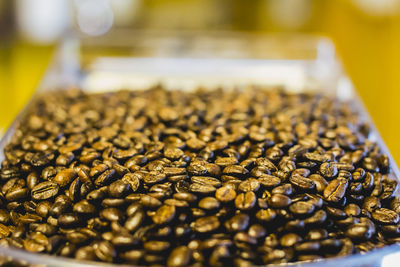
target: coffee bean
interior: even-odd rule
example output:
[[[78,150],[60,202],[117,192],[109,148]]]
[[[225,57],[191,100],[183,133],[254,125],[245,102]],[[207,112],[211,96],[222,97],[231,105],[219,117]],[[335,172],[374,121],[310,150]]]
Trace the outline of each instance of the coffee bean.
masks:
[[[185,192],[181,192],[179,193],[175,193],[173,196],[175,199],[189,202],[195,202],[197,199],[196,195],[189,193]],[[221,201],[220,198],[219,200]]]
[[[174,267],[181,267],[186,266],[189,264],[191,257],[192,251],[191,253],[190,249],[185,246],[178,246],[180,247],[176,247],[170,254],[167,261],[167,266]]]
[[[290,182],[297,188],[301,190],[313,190],[316,186],[314,181],[308,178],[298,175],[292,175],[289,179]]]
[[[61,214],[58,218],[58,222],[61,227],[63,227],[67,228],[76,226],[80,223],[80,219],[78,216],[78,215],[71,213],[67,213],[65,214]]]
[[[154,223],[158,224],[162,224],[167,223],[174,219],[176,211],[176,210],[175,206],[166,205],[162,205],[159,209],[158,208],[155,214],[152,218]]]
[[[53,182],[57,183],[60,187],[62,187],[66,186],[72,182],[77,175],[77,174],[74,169],[65,169],[63,170],[57,174],[53,180]]]
[[[339,178],[332,180],[324,190],[323,195],[324,193],[324,198],[328,201],[334,202],[338,202],[343,198],[345,194],[347,189],[348,183],[347,179],[339,177]]]
[[[373,234],[368,227],[364,225],[354,224],[355,225],[350,225],[346,230],[345,234],[349,237],[356,240],[367,240],[371,238]]]
[[[209,194],[210,194],[216,191],[216,188],[212,185],[196,183],[191,183],[193,184],[190,184],[189,190],[194,193]]]
[[[278,186],[274,188],[271,192],[273,194],[281,194],[285,195],[290,196],[292,195],[294,190],[291,184],[284,184],[279,186]]]
[[[259,189],[260,185],[260,183],[257,179],[251,178],[248,179],[240,183],[238,189],[243,192],[251,192],[251,191],[255,192]]]
[[[55,183],[53,182],[48,181],[37,184],[35,187],[33,187],[31,191],[31,195],[32,199],[37,200],[44,200],[49,199],[57,195],[59,190],[59,186]]]
[[[94,182],[96,186],[103,186],[109,184],[113,180],[116,173],[117,172],[113,169],[110,169],[105,171],[97,177],[95,181]]]
[[[271,221],[275,219],[277,215],[275,211],[271,209],[260,209],[256,214],[256,218],[261,221],[263,222],[267,222]]]
[[[225,186],[222,187],[217,189],[215,195],[218,200],[225,203],[229,202],[235,199],[236,197],[236,191],[233,189],[229,187]]]
[[[220,224],[220,223],[217,217],[215,216],[210,216],[208,217],[204,217],[200,218],[193,222],[193,226],[192,224],[191,226],[195,232],[204,233],[214,231],[219,228]]]
[[[109,242],[105,241],[102,241],[100,242],[94,246],[94,254],[101,260],[107,262],[113,262],[113,261],[117,254],[115,249],[113,245]]]
[[[115,208],[105,208],[107,209],[103,209],[100,213],[100,217],[103,219],[110,221],[118,221],[122,220],[123,216],[123,214],[119,209]]]
[[[216,198],[212,197],[206,197],[200,200],[198,205],[199,207],[207,210],[211,210],[219,208],[220,204],[220,203]]]
[[[277,186],[281,183],[281,179],[275,176],[271,175],[264,174],[260,176],[259,176],[257,180],[261,185],[269,188],[273,188]]]
[[[399,215],[393,211],[389,209],[385,208],[379,208],[374,211],[371,213],[373,219],[378,222],[384,224],[397,224],[399,221]]]
[[[293,213],[297,215],[304,215],[312,213],[314,211],[315,207],[312,203],[305,201],[297,201],[289,206],[289,210]]]
[[[241,193],[235,198],[235,207],[241,210],[247,210],[251,209],[255,206],[257,198],[256,197],[255,193],[250,191],[251,192]]]
[[[291,200],[288,196],[281,194],[273,194],[269,200],[268,203],[271,207],[276,208],[284,208],[290,205],[292,201]]]

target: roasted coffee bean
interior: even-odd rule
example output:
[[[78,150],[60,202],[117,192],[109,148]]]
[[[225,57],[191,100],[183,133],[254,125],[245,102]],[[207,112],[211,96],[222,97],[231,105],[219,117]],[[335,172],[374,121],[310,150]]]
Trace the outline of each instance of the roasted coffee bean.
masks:
[[[116,257],[117,253],[113,245],[110,243],[106,241],[102,241],[100,242],[94,246],[94,254],[101,260],[107,262],[113,262],[114,258]]]
[[[314,211],[315,207],[312,203],[305,201],[297,201],[289,206],[289,210],[293,213],[297,215],[304,215],[312,213]]]
[[[371,213],[373,219],[378,222],[384,224],[397,224],[399,221],[399,215],[393,211],[389,209],[385,208],[379,208],[374,211]]]
[[[374,196],[369,196],[365,198],[363,203],[362,208],[368,211],[368,212],[372,212],[377,209],[380,208],[381,208],[381,203],[380,199]]]
[[[281,194],[285,195],[290,196],[293,194],[293,188],[291,184],[284,184],[274,188],[271,192],[273,194]]]
[[[33,200],[44,200],[49,199],[54,197],[58,194],[59,190],[59,186],[55,183],[53,182],[48,181],[37,184],[35,187],[32,188],[31,192],[31,196]]]
[[[78,216],[78,215],[71,213],[67,213],[65,214],[61,214],[58,218],[58,222],[61,227],[68,228],[76,226],[80,223],[80,219]]]
[[[162,224],[167,223],[174,219],[176,211],[176,210],[175,206],[165,205],[163,205],[158,209],[152,218],[154,223],[158,224]]]
[[[256,218],[262,222],[267,222],[271,221],[275,219],[277,215],[275,211],[272,209],[260,209],[256,214]]]
[[[191,185],[190,183],[189,189],[191,192],[196,193],[205,194],[209,194],[213,193],[218,189],[212,185],[196,183],[192,183]]]
[[[345,233],[347,237],[350,237],[351,239],[358,240],[368,240],[372,237],[373,233],[370,229],[370,228],[364,225],[358,224],[354,224],[352,225],[351,225],[347,228]]]
[[[191,227],[192,227],[194,231],[201,233],[205,233],[209,232],[214,231],[219,228],[220,224],[220,223],[217,217],[215,216],[211,216],[207,217],[203,217],[198,219],[192,223]]]
[[[295,187],[301,190],[313,190],[316,186],[315,182],[312,180],[308,178],[298,175],[292,175],[289,180]]]
[[[215,195],[218,200],[225,203],[229,202],[235,199],[236,197],[236,191],[230,187],[224,186],[217,189]]]
[[[343,198],[345,194],[347,189],[348,183],[347,179],[339,177],[339,178],[332,180],[324,190],[323,195],[324,193],[324,198],[328,201],[334,202],[338,202]]]
[[[227,220],[224,225],[226,229],[231,232],[243,231],[247,229],[248,226],[250,221],[250,217],[246,214],[240,213]]]
[[[284,235],[280,238],[279,243],[284,247],[291,247],[296,244],[302,241],[302,238],[298,235],[294,233],[289,233]]]
[[[216,198],[212,197],[206,197],[202,199],[199,202],[198,206],[206,210],[211,210],[216,209],[220,207],[220,203]]]
[[[241,193],[236,197],[234,202],[237,209],[243,210],[247,210],[251,209],[255,206],[257,199],[255,193],[250,191],[251,192]]]
[[[117,172],[113,169],[110,169],[105,171],[97,177],[95,181],[94,182],[96,186],[103,186],[109,184],[113,180],[116,173]]]
[[[107,209],[103,209],[100,213],[100,218],[110,221],[118,221],[122,220],[123,216],[123,214],[119,209],[115,208],[105,208]]]
[[[77,175],[76,171],[73,169],[65,169],[63,170],[57,174],[53,180],[53,182],[57,183],[60,187],[62,187],[66,186],[72,182]]]
[[[268,202],[269,206],[273,207],[274,208],[284,208],[290,205],[292,201],[291,200],[288,196],[281,194],[274,194],[269,198]]]
[[[191,255],[192,253],[189,248],[188,248],[185,246],[179,246],[174,249],[169,256],[167,262],[167,266],[174,267],[180,267],[187,266],[189,263],[191,259]]]

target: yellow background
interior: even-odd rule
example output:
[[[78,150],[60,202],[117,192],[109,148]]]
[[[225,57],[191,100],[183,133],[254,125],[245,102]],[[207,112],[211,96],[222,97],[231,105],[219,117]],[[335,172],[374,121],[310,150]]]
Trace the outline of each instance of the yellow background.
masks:
[[[368,109],[386,143],[397,162],[400,162],[400,118],[398,110],[400,97],[399,85],[400,81],[400,15],[384,16],[377,17],[366,14],[345,0],[335,1],[313,1],[313,14],[308,23],[298,30],[304,32],[314,32],[326,35],[332,38],[346,69]],[[4,128],[8,126],[11,121],[28,100],[41,77],[51,57],[52,47],[38,46],[17,40],[10,45],[0,48],[0,127]],[[225,25],[223,29],[244,30],[262,32],[272,32],[285,30],[273,24],[265,13],[261,1],[224,1],[232,4],[233,14],[231,25]],[[159,9],[169,3],[171,7],[168,12],[172,12],[178,8],[183,6],[182,1],[163,1],[146,1],[148,14],[158,14]],[[199,8],[198,12],[207,14],[207,4],[211,1],[188,1],[192,3],[191,9],[186,8],[184,12],[189,12],[195,8]]]

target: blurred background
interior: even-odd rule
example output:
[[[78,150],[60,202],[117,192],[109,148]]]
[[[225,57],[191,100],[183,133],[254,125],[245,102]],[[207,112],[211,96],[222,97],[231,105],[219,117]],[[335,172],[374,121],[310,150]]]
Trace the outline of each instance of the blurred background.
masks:
[[[338,0],[334,1],[322,0],[254,0],[250,1],[234,0],[52,0],[0,0],[0,128],[5,129],[29,99],[48,65],[55,46],[61,38],[72,31],[89,36],[100,36],[116,28],[170,30],[233,31],[263,33],[314,33],[327,36],[333,40],[346,70],[366,105],[385,141],[397,162],[400,162],[400,113],[398,109],[400,98],[400,22],[400,0]]]

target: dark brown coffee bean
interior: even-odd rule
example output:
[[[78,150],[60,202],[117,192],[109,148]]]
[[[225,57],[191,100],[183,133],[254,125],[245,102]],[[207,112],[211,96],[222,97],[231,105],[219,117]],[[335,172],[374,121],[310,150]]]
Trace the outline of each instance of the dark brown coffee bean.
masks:
[[[180,193],[175,193],[173,196],[175,199],[189,202],[195,202],[197,199],[196,195],[189,193],[185,192],[187,193],[182,192]]]
[[[259,176],[257,180],[261,185],[269,188],[273,188],[277,186],[281,183],[281,179],[275,176],[271,175],[264,174],[260,176]]]
[[[211,185],[202,184],[198,183],[194,183],[190,184],[189,190],[194,193],[209,194],[214,193],[216,191],[216,187],[215,187]]]
[[[206,210],[211,210],[216,209],[220,207],[220,203],[216,198],[212,197],[206,197],[202,199],[199,202],[198,206]]]
[[[68,185],[74,180],[77,175],[76,171],[73,169],[65,169],[58,173],[57,174],[53,180],[56,183],[61,187],[67,186]]]
[[[247,229],[250,221],[250,217],[246,214],[240,213],[227,220],[224,225],[227,230],[231,232],[243,231]]]
[[[294,190],[291,184],[283,184],[281,185],[276,187],[270,192],[273,194],[281,194],[285,195],[290,196],[292,195]]]
[[[174,249],[169,256],[167,262],[167,266],[174,267],[180,267],[187,266],[189,263],[191,259],[191,255],[192,253],[189,248],[188,248],[185,246],[179,246]]]
[[[236,191],[230,187],[224,186],[217,189],[215,195],[218,200],[225,203],[229,202],[235,199],[236,197]]]
[[[59,186],[55,183],[53,182],[48,181],[37,184],[35,187],[33,187],[31,191],[31,195],[32,199],[37,200],[44,200],[49,199],[57,195],[59,190]]]
[[[289,206],[289,210],[294,214],[299,215],[304,215],[312,213],[314,211],[315,207],[312,203],[305,201],[297,201]]]
[[[385,208],[379,208],[374,211],[371,213],[373,219],[378,222],[384,224],[397,224],[399,221],[399,215],[393,211],[389,209]]]
[[[297,188],[301,190],[313,190],[316,186],[314,181],[308,178],[298,175],[292,175],[289,179],[290,182]]]
[[[193,222],[193,226],[192,224],[191,226],[195,232],[204,233],[214,231],[219,228],[220,224],[220,223],[217,217],[215,216],[210,216],[208,217],[204,217],[200,218]]]
[[[302,241],[302,238],[298,235],[294,233],[289,233],[282,236],[279,241],[281,246],[286,247],[291,247],[296,244]]]
[[[373,233],[367,226],[358,224],[353,224],[355,225],[350,225],[346,230],[345,234],[352,239],[357,240],[367,240],[371,238],[373,234]]]
[[[115,176],[116,172],[114,169],[110,169],[105,171],[97,177],[95,181],[94,182],[96,186],[103,186],[108,184],[111,183]]]
[[[114,258],[116,257],[117,253],[113,245],[109,242],[105,241],[102,241],[100,242],[94,246],[94,254],[101,260],[107,262],[113,262]]]
[[[251,209],[255,206],[257,199],[255,193],[250,191],[251,192],[241,193],[235,198],[235,207],[241,210],[247,210]]]
[[[276,208],[284,208],[288,206],[292,203],[291,199],[287,196],[282,194],[273,194],[269,199],[268,203],[271,207]]]
[[[123,216],[123,214],[119,209],[115,208],[105,208],[107,209],[103,209],[100,213],[100,217],[103,219],[110,221],[118,221],[122,220]]]
[[[259,189],[260,185],[260,183],[257,179],[251,178],[248,179],[240,183],[238,189],[243,192],[251,192],[251,191],[255,192]]]
[[[339,177],[339,178],[332,180],[324,190],[324,198],[328,201],[334,202],[338,202],[343,198],[345,194],[347,189],[348,183],[347,179]]]
[[[155,214],[152,218],[154,223],[159,224],[164,224],[169,222],[174,219],[176,211],[176,210],[175,206],[166,205],[162,205],[159,209],[158,208]]]
[[[275,219],[277,215],[275,211],[271,209],[260,209],[256,214],[256,218],[262,222],[267,222],[271,221]]]
[[[97,211],[95,206],[90,203],[86,200],[81,200],[81,201],[73,205],[73,211],[78,213],[85,214],[93,214]]]
[[[65,214],[61,214],[58,218],[58,222],[61,227],[68,228],[76,226],[80,223],[80,219],[78,216],[78,215],[71,213],[67,213]]]

